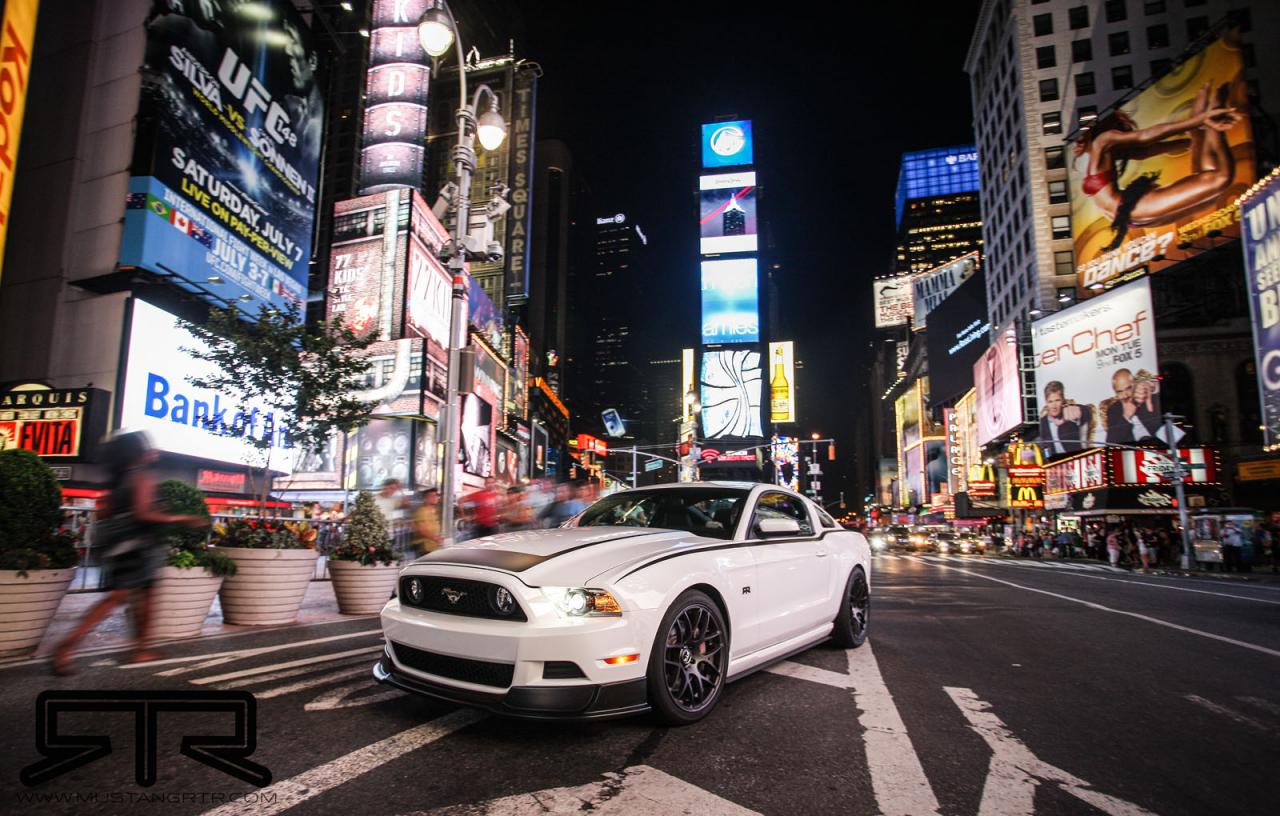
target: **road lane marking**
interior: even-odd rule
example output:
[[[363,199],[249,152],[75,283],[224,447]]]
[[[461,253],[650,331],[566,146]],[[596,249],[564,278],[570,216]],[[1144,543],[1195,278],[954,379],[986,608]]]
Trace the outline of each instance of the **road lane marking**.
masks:
[[[369,666],[365,660],[358,666],[335,672],[326,672],[321,675],[281,686],[276,686],[254,691],[254,696],[258,699],[267,699],[282,696],[299,691],[334,683],[361,675],[366,675],[370,674]],[[217,688],[227,688],[222,684],[217,684]]]
[[[1191,588],[1117,578],[1077,574],[1077,577],[1083,577],[1107,582],[1122,583],[1152,588],[1162,589],[1209,595],[1249,601],[1273,605],[1280,605],[1280,600],[1273,600]]]
[[[848,675],[790,661],[784,661],[765,668],[766,672],[845,689],[852,689],[852,678]]]
[[[271,682],[298,676],[314,674],[318,670],[323,671],[331,667],[306,666],[299,668],[289,669],[258,676],[253,676],[217,684],[218,689],[229,689]],[[351,659],[358,660],[360,665],[367,666],[367,657]],[[334,663],[345,664],[351,660],[339,660]]]
[[[847,650],[850,682],[862,727],[868,767],[879,810],[885,816],[926,816],[939,813],[939,806],[892,696],[884,681],[870,642],[859,648]]]
[[[1030,587],[968,570],[942,565],[933,565],[940,568],[952,570],[978,578],[1080,604],[1093,609],[1138,619],[1183,632],[1245,648],[1275,657],[1280,657],[1280,652],[1263,646],[1184,626],[1142,614],[1114,608],[1093,602],[1034,587]]]
[[[627,768],[621,772],[605,773],[600,781],[574,787],[552,788],[504,797],[477,804],[466,804],[431,810],[432,816],[577,816],[585,813],[601,816],[630,816],[637,813],[646,816],[664,816],[668,814],[708,814],[712,816],[760,816],[756,813],[652,767],[640,765]]]
[[[429,722],[404,731],[257,791],[257,800],[232,802],[205,812],[204,816],[270,816],[285,811],[378,768],[398,758],[484,719],[486,715],[473,709],[460,709]]]
[[[292,661],[247,669],[213,676],[194,679],[189,682],[198,685],[207,685],[240,678],[267,674],[275,670],[286,669],[334,661],[351,656],[371,653],[382,650],[381,646],[358,649],[300,659]]]
[[[1274,715],[1280,716],[1280,705],[1265,699],[1249,696],[1236,697],[1240,701],[1245,702],[1262,709]]]
[[[1246,715],[1228,707],[1213,702],[1197,695],[1187,694],[1184,698],[1214,713],[1227,718],[1239,724],[1251,727],[1264,732],[1270,732],[1274,729]]]
[[[323,693],[304,705],[304,710],[309,712],[356,708],[404,696],[407,693],[399,689],[383,689],[377,693],[361,696],[354,696],[357,692],[374,688],[381,688],[370,676],[365,682],[347,685]],[[369,674],[369,669],[365,667],[364,672]]]
[[[992,754],[977,816],[1031,816],[1035,811],[1035,792],[1041,782],[1054,782],[1065,792],[1111,816],[1154,816],[1151,812],[1132,803],[1094,790],[1090,783],[1036,757],[1024,743],[1010,732],[988,703],[978,698],[971,689],[944,686],[945,691],[961,711],[971,728],[986,742]]]
[[[151,661],[121,665],[120,669],[152,669],[159,666],[202,661],[193,665],[159,672],[157,676],[173,676],[215,666],[242,659],[316,644],[333,642],[340,640],[382,634],[381,629],[377,628],[353,633],[266,646],[162,659]]]

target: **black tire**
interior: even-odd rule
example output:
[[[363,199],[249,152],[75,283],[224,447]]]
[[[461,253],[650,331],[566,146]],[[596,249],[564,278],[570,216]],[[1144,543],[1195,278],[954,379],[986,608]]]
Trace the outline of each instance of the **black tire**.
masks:
[[[656,717],[667,725],[686,725],[699,721],[714,708],[724,690],[729,654],[729,632],[721,609],[707,594],[697,590],[688,590],[676,599],[663,617],[655,638],[647,672],[648,698]]]
[[[856,648],[865,642],[869,631],[871,602],[869,586],[862,566],[855,566],[847,582],[840,609],[835,619],[832,640],[840,648]]]

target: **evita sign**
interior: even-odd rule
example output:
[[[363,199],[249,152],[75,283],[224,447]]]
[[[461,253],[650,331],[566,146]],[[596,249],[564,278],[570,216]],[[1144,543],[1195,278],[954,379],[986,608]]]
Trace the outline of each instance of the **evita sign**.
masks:
[[[19,383],[0,389],[0,450],[18,449],[29,450],[44,458],[71,461],[89,457],[94,442],[105,432],[107,392],[95,388],[55,389],[41,383]]]

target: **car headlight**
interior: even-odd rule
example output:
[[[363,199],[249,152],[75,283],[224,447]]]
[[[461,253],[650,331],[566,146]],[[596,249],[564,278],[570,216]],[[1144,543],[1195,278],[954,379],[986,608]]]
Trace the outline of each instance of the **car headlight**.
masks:
[[[600,589],[582,588],[544,588],[542,592],[549,597],[561,612],[574,617],[589,616],[596,617],[621,616],[622,610],[618,600],[608,592]]]
[[[872,548],[878,550],[883,550],[886,546],[886,542],[883,537],[873,537],[870,542]]]

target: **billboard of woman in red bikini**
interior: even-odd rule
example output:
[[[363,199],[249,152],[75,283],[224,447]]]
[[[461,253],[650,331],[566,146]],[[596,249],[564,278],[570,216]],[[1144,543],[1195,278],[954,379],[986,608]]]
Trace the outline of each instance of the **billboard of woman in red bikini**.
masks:
[[[1071,148],[1072,226],[1079,287],[1089,289],[1118,282],[1127,273],[1145,266],[1151,272],[1197,252],[1195,246],[1179,248],[1181,243],[1202,241],[1213,230],[1224,236],[1238,236],[1238,214],[1231,203],[1255,181],[1254,152],[1239,40],[1233,29],[1127,102],[1081,128]]]

